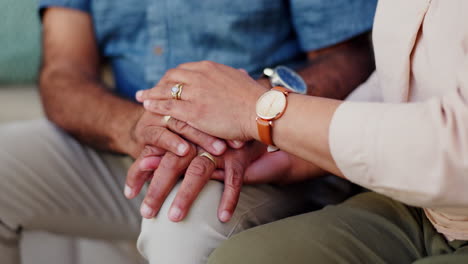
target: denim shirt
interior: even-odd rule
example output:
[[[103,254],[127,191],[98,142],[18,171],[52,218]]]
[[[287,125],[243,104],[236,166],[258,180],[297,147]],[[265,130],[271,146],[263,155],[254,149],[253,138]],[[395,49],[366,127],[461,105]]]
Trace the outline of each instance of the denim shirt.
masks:
[[[40,9],[54,6],[76,9],[91,14],[101,55],[109,60],[114,72],[116,87],[115,91],[121,96],[133,99],[136,91],[154,86],[167,70],[185,62],[210,60],[237,68],[243,68],[256,77],[264,67],[282,64],[292,64],[299,63],[305,59],[304,53],[338,43],[369,30],[372,25],[377,0],[197,0],[40,0]]]

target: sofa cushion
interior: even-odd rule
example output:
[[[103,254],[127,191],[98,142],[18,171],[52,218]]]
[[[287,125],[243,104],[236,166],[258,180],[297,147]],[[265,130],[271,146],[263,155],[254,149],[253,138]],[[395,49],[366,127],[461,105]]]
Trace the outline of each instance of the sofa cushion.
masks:
[[[37,0],[0,0],[0,30],[1,34],[0,41],[0,84],[25,83],[31,83],[36,81],[40,57],[40,24],[37,12]]]

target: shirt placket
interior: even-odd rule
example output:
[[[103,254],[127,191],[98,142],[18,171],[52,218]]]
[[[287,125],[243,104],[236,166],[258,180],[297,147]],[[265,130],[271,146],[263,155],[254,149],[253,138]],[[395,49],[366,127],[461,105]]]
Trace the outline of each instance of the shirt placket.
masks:
[[[148,32],[149,40],[147,61],[145,71],[145,76],[147,83],[154,86],[164,74],[167,68],[168,62],[168,40],[167,9],[167,5],[165,0],[148,0],[148,8],[146,14],[146,20],[148,24]]]

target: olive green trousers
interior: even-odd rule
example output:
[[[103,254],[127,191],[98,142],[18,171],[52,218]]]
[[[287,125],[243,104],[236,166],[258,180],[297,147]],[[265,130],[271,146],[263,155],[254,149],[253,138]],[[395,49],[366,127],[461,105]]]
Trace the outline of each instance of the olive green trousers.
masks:
[[[344,263],[398,263],[433,264],[468,263],[468,241],[456,241],[448,242],[445,237],[437,232],[426,217],[422,209],[407,206],[384,196],[374,193],[362,193],[337,206],[329,206],[321,210],[289,218],[254,228],[241,233],[224,242],[211,256],[208,263],[213,264],[228,264],[232,263],[255,264],[277,264]]]

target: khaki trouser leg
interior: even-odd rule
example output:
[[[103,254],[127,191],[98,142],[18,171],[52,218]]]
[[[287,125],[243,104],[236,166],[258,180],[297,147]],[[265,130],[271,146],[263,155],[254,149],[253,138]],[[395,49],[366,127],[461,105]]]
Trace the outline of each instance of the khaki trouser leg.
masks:
[[[27,230],[41,230],[65,234],[106,239],[136,239],[139,233],[141,218],[138,210],[143,196],[128,202],[122,194],[126,172],[131,162],[128,157],[102,153],[82,145],[45,120],[16,123],[0,127],[0,221],[0,253],[2,264],[18,264],[18,242],[21,228]],[[344,184],[332,176],[319,180],[287,187],[261,186],[247,186],[243,189],[237,209],[232,220],[224,225],[217,220],[216,213],[223,187],[221,183],[213,181],[209,183],[200,195],[186,220],[178,224],[168,221],[167,210],[175,195],[177,188],[173,190],[157,218],[150,220],[144,220],[138,247],[151,263],[204,263],[213,249],[233,234],[251,227],[273,221],[285,217],[319,208],[326,204],[339,202],[347,197],[351,191],[349,184]]]
[[[249,228],[301,213],[313,209],[322,208],[321,202],[314,199],[311,185],[321,186],[323,193],[329,187],[326,181],[317,181],[306,184],[279,187],[270,185],[244,186],[241,193],[237,208],[230,222],[224,224],[218,220],[217,211],[224,187],[222,183],[215,181],[210,181],[204,188],[193,205],[186,219],[179,223],[174,223],[168,220],[167,214],[180,184],[171,192],[157,217],[150,220],[143,220],[141,232],[138,243],[139,251],[152,263],[180,263],[201,264],[206,263],[209,254],[230,236]],[[337,192],[332,187],[329,192]]]
[[[121,193],[128,164],[121,156],[100,153],[81,145],[45,120],[9,124],[0,126],[0,249],[1,263],[10,264],[19,263],[18,251],[19,229],[42,230],[73,235],[110,239],[136,239],[140,226],[140,220],[138,209],[139,200],[127,201]]]

